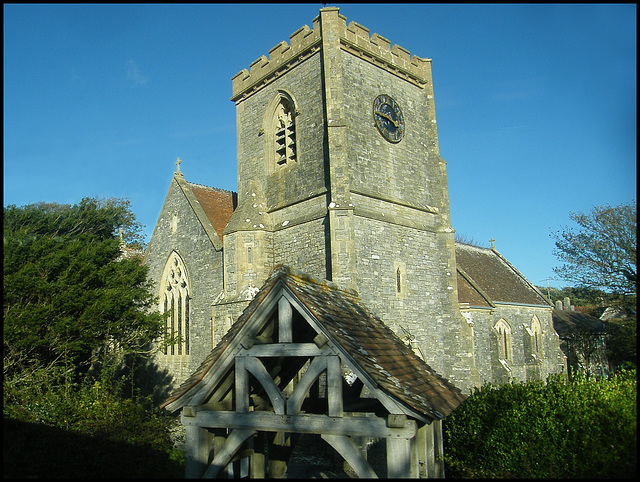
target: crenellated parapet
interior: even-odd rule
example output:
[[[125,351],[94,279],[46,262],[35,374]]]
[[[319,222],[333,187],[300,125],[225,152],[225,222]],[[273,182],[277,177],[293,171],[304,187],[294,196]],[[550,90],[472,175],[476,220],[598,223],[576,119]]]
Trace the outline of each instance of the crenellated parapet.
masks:
[[[428,84],[431,78],[431,59],[421,58],[415,55],[411,56],[409,51],[398,45],[392,45],[389,40],[375,33],[370,36],[367,28],[353,21],[347,27],[345,18],[341,16],[344,23],[344,32],[341,36],[340,41],[343,49],[420,86]]]
[[[314,19],[312,29],[305,25],[290,36],[290,42],[282,41],[270,50],[267,56],[263,55],[252,63],[248,69],[244,69],[232,78],[232,101],[238,102],[278,77],[285,71],[302,62],[320,49],[323,33],[327,37],[338,38],[342,49],[419,86],[423,87],[430,83],[431,75],[431,60],[409,55],[409,51],[397,45],[392,46],[390,41],[376,33],[370,36],[367,28],[353,21],[347,25],[345,16],[340,15],[338,7],[327,7],[320,10],[322,14]],[[328,28],[336,30],[329,36]]]
[[[290,36],[290,43],[283,41],[271,49],[268,57],[263,55],[251,64],[249,70],[244,69],[232,78],[232,102],[241,100],[252,92],[278,77],[282,72],[291,68],[304,60],[319,50],[321,37],[318,18],[315,18],[312,29],[305,25]]]

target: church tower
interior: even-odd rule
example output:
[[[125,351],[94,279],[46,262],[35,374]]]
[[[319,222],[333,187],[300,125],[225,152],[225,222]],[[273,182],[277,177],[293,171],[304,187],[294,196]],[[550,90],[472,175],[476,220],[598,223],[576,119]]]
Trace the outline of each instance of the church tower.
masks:
[[[335,7],[325,7],[309,29],[306,25],[291,35],[289,43],[283,41],[232,78],[232,97],[237,115],[238,205],[224,231],[224,289],[213,305],[214,337],[219,339],[226,325],[236,318],[276,264],[286,264],[319,279],[326,279],[356,291],[363,302],[437,371],[463,387],[479,382],[474,363],[472,328],[458,312],[454,237],[450,222],[446,164],[439,154],[430,59],[419,58],[362,26],[346,20]]]

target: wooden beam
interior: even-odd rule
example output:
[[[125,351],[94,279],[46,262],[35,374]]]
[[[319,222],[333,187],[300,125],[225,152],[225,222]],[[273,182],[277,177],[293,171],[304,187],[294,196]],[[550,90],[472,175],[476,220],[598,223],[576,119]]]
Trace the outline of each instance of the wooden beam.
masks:
[[[366,460],[361,452],[356,445],[352,438],[347,436],[322,434],[321,437],[334,448],[351,467],[355,471],[359,478],[378,478],[378,476]]]
[[[307,394],[311,386],[323,371],[326,370],[326,357],[322,356],[319,356],[314,358],[293,391],[287,402],[287,414],[294,415],[298,413]]]
[[[262,385],[270,399],[275,412],[278,414],[285,414],[285,403],[283,395],[275,383],[260,360],[254,357],[238,357],[237,359],[242,358],[246,358],[245,366],[248,371],[254,375],[258,382]]]
[[[331,417],[343,417],[343,404],[342,381],[341,364],[339,356],[334,355],[327,357],[327,387],[328,409],[328,415]]]
[[[183,424],[209,428],[251,429],[260,431],[343,435],[398,439],[408,439],[415,436],[417,429],[416,421],[407,420],[402,428],[389,428],[385,419],[377,417],[331,417],[324,415],[313,415],[309,414],[287,415],[277,414],[270,412],[254,412],[244,413],[200,410],[195,417],[183,417]]]
[[[286,297],[282,296],[278,302],[278,312],[279,334],[279,343],[292,343],[292,306]]]
[[[235,357],[235,391],[236,411],[240,413],[247,413],[249,410],[249,390],[248,375],[246,367],[246,357]]]
[[[332,354],[331,348],[327,346],[320,348],[314,343],[272,343],[268,344],[254,344],[249,348],[245,348],[241,351],[241,355],[246,355],[258,357],[270,357],[297,356],[312,357]]]
[[[255,434],[255,430],[236,430],[238,429],[232,431],[222,447],[216,455],[204,474],[202,478],[212,478],[216,477],[220,470],[224,469],[247,438],[248,438]]]

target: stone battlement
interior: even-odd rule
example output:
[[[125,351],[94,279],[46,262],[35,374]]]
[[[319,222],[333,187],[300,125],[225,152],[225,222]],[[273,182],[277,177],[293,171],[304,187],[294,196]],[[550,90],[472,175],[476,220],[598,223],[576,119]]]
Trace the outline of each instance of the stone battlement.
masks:
[[[431,59],[426,59],[410,55],[410,52],[397,44],[392,46],[389,40],[375,33],[369,36],[369,29],[353,21],[347,26],[345,17],[341,16],[344,25],[341,34],[341,41],[343,48],[375,64],[399,74],[403,77],[408,77],[420,84],[428,83],[431,75],[430,68]]]
[[[314,19],[313,30],[305,25],[290,36],[290,44],[283,40],[269,51],[269,57],[262,56],[251,64],[249,70],[244,69],[232,78],[232,101],[239,100],[251,87],[258,86],[277,76],[277,72],[284,68],[288,68],[303,60],[318,50],[321,37],[320,33],[319,18]]]
[[[397,45],[392,46],[390,41],[376,33],[369,36],[369,29],[353,21],[347,27],[346,18],[339,14],[339,9],[335,7],[321,8],[321,15],[314,19],[312,29],[305,25],[290,36],[290,44],[283,40],[269,51],[269,56],[262,56],[250,65],[249,70],[244,69],[232,78],[232,101],[239,101],[254,90],[276,78],[282,70],[290,68],[302,61],[320,49],[321,35],[320,18],[326,19],[322,28],[336,28],[341,47],[345,50],[417,84],[427,84],[431,76],[430,67],[431,60],[409,55],[409,51]]]

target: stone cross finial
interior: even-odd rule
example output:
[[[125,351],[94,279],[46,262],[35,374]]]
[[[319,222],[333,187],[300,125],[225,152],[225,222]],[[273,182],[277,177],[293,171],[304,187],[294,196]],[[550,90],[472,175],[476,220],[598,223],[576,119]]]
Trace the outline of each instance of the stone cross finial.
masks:
[[[182,174],[180,170],[181,159],[178,156],[176,163],[176,174],[182,175],[180,174]]]
[[[490,241],[491,245],[491,249],[495,249],[494,243],[495,239],[493,238],[491,238]]]

